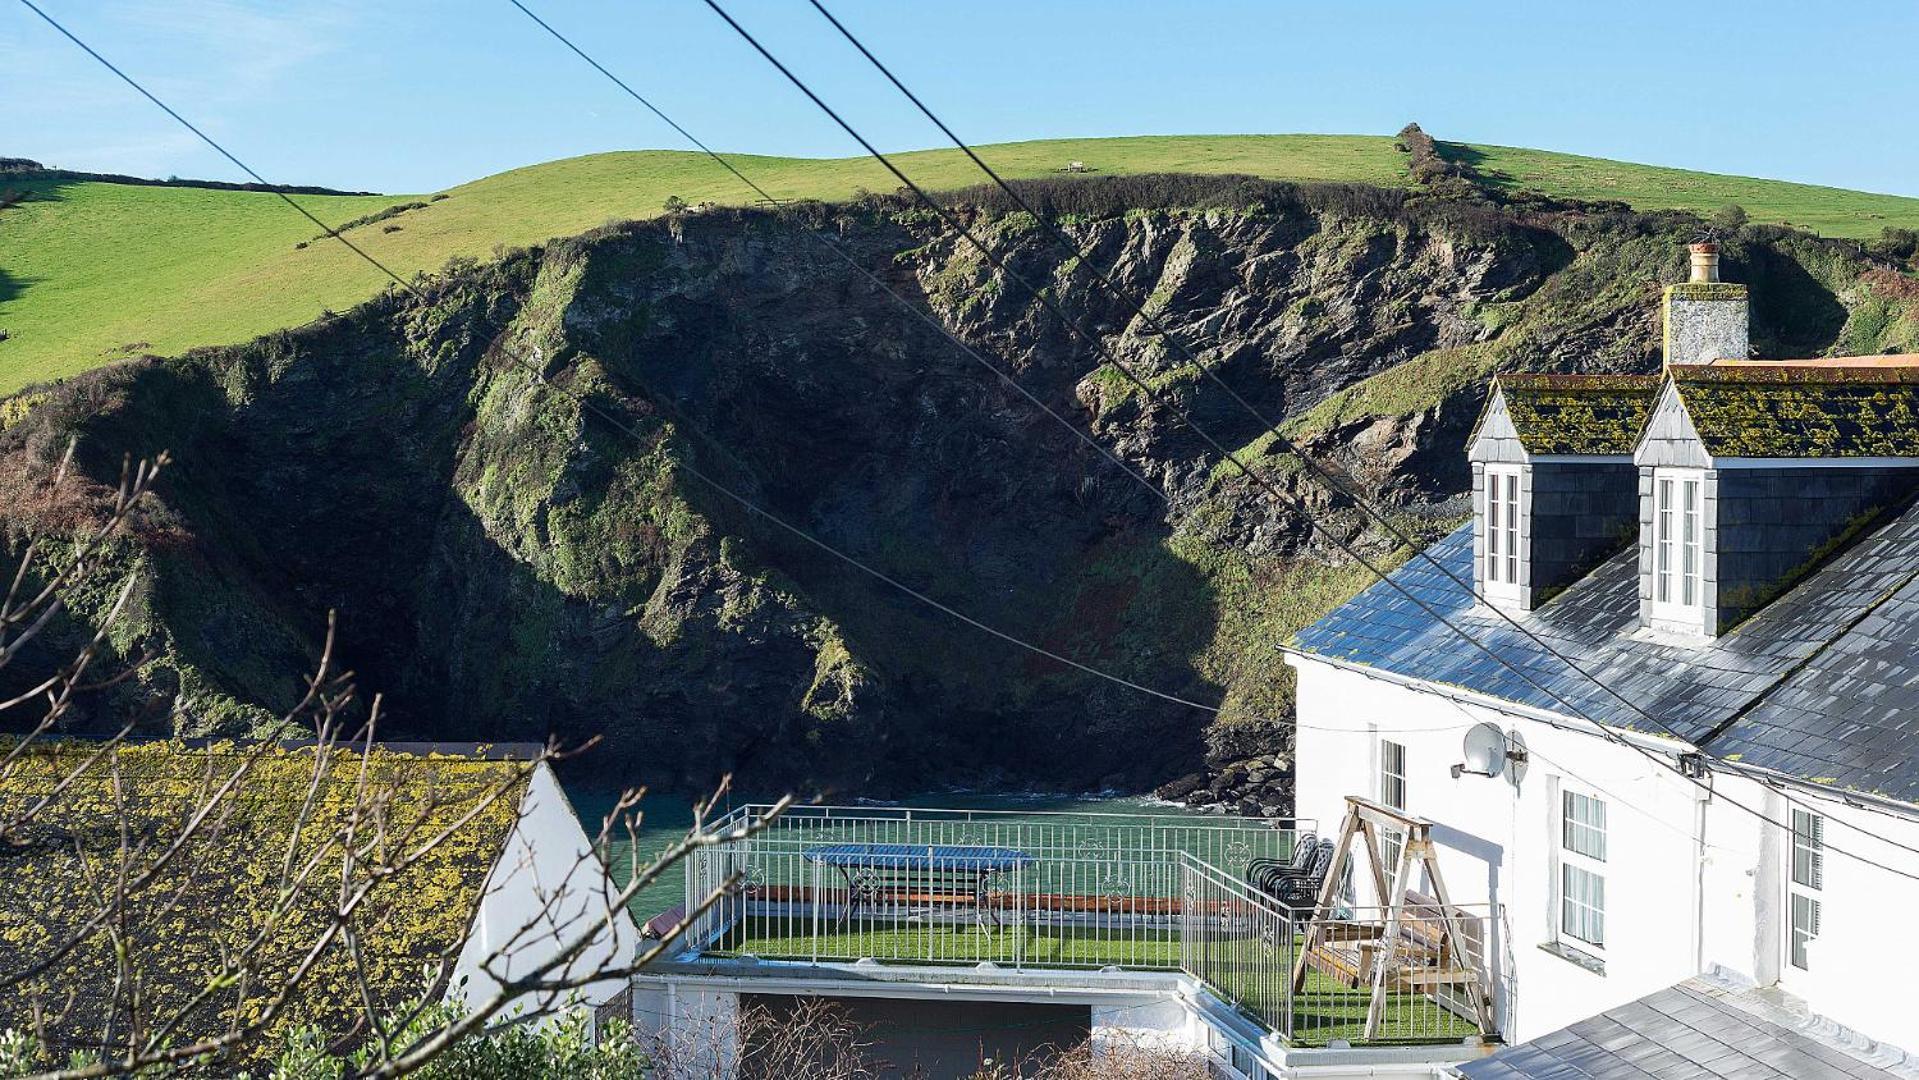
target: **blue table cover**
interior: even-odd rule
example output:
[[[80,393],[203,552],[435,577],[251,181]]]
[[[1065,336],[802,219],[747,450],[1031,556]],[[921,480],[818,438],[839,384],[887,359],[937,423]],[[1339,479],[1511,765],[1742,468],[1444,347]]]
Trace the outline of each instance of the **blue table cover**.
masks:
[[[807,860],[834,867],[980,873],[1010,871],[1034,864],[1037,860],[1028,853],[1006,847],[854,843],[825,845],[805,852]]]

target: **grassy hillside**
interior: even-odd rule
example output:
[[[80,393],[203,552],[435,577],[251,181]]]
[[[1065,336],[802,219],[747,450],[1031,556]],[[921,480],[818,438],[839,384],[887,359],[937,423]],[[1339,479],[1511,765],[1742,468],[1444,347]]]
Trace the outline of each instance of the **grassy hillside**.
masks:
[[[379,273],[329,241],[295,249],[316,231],[272,194],[88,182],[37,183],[32,201],[0,212],[0,331],[0,394],[136,352],[176,353],[192,346],[236,342],[365,300],[385,283]],[[521,246],[585,230],[611,220],[655,215],[668,195],[727,203],[748,201],[738,182],[700,155],[667,151],[598,154],[518,169],[453,188],[439,202],[351,230],[354,240],[401,274],[438,268],[453,256],[487,257],[498,245]],[[1566,195],[1620,199],[1648,208],[1679,207],[1708,210],[1737,201],[1760,221],[1788,220],[1833,235],[1874,236],[1885,226],[1919,227],[1919,200],[1491,147],[1468,148],[1499,181]],[[1406,160],[1386,137],[1285,135],[1277,136],[1181,136],[1029,142],[985,147],[981,154],[1011,178],[1047,176],[1074,159],[1099,172],[1245,173],[1283,179],[1403,184]],[[797,159],[740,155],[734,160],[776,197],[833,199],[897,186],[881,167],[866,159]],[[899,154],[901,166],[932,188],[977,184],[980,176],[955,150]],[[347,221],[424,196],[302,196],[294,197],[330,224]]]
[[[1919,199],[1781,181],[1707,173],[1520,148],[1476,145],[1461,147],[1457,153],[1499,186],[1536,189],[1567,198],[1626,201],[1639,211],[1672,209],[1706,211],[1732,203],[1743,207],[1754,221],[1794,225],[1828,237],[1876,238],[1885,227],[1913,228],[1919,220]]]

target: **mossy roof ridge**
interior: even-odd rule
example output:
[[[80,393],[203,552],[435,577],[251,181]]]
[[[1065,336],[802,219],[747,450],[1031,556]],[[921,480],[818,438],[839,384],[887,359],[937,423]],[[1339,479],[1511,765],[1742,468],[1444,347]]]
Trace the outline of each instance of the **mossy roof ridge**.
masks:
[[[184,1006],[221,970],[223,952],[245,942],[279,895],[278,879],[316,763],[309,747],[160,741],[123,744],[109,749],[0,852],[0,971],[20,971],[80,930],[98,905],[91,873],[112,872],[123,826],[134,843],[148,842],[142,868],[178,837],[183,823],[245,759],[252,764],[220,809],[148,887],[131,896],[126,909],[132,968],[147,1016],[165,1016]],[[378,1005],[393,1008],[420,991],[426,966],[457,956],[486,883],[516,820],[525,787],[525,765],[518,761],[376,749],[365,757],[366,780],[389,838],[412,836],[414,845],[468,819],[410,867],[376,886],[359,928],[368,984]],[[321,856],[320,869],[291,904],[288,920],[259,959],[266,978],[215,995],[191,1012],[179,1035],[184,1039],[216,1034],[233,1018],[259,1017],[275,988],[272,973],[288,971],[324,931],[341,879],[337,839],[361,804],[362,757],[345,749],[327,764],[314,812],[299,836],[299,857]],[[116,1003],[114,949],[104,934],[94,934],[36,981],[56,1004],[73,992],[76,1004],[51,1033],[55,1041],[97,1040],[105,1025],[126,1023],[125,995]],[[293,1006],[274,1023],[268,1042],[288,1027],[311,1022],[340,1035],[353,1029],[359,997],[346,951],[337,943],[323,954]],[[29,747],[0,780],[0,817],[20,812],[100,747],[61,739]],[[27,1026],[32,993],[0,993],[0,1028]]]
[[[1660,382],[1657,376],[1615,375],[1564,375],[1516,373],[1498,375],[1497,385],[1517,434],[1528,453],[1539,455],[1629,455],[1652,409]]]
[[[1672,375],[1677,391],[1707,451],[1716,457],[1790,458],[1919,457],[1919,368],[1766,366],[1711,367],[1701,366],[1674,367]]]

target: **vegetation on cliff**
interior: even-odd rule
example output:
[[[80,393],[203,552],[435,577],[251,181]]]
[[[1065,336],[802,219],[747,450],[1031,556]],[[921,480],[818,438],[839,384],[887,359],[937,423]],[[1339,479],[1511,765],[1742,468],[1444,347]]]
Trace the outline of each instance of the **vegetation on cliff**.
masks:
[[[1290,633],[1366,583],[1365,574],[1078,342],[1022,288],[901,201],[871,196],[848,204],[678,214],[445,268],[415,298],[393,293],[292,331],[171,359],[131,359],[38,391],[37,405],[1,414],[0,475],[43,471],[73,436],[88,474],[107,476],[124,456],[169,448],[179,463],[160,505],[123,546],[121,571],[143,579],[123,651],[151,653],[139,679],[96,704],[97,718],[143,709],[150,730],[241,735],[282,706],[328,608],[341,611],[341,653],[394,706],[390,734],[475,739],[607,733],[606,760],[666,783],[694,787],[727,770],[759,783],[878,789],[957,781],[1142,787],[1214,761],[1284,752],[1291,687],[1274,650]],[[1433,537],[1464,513],[1462,446],[1492,371],[1654,371],[1658,287],[1683,276],[1683,247],[1700,220],[1521,199],[1219,177],[1093,177],[1028,188],[1085,250],[1084,260],[1054,247],[1031,219],[981,192],[954,196],[1006,259],[1119,356],[1376,559],[1404,558],[1347,503],[1317,488],[1207,376],[1214,373],[1419,537]],[[1760,355],[1909,348],[1919,336],[1901,266],[1850,243],[1752,224],[1725,238],[1727,276],[1751,285]],[[1168,693],[1220,705],[1218,717],[1097,681],[960,625],[768,524],[689,475],[689,463],[888,575],[1006,632]],[[1037,412],[806,234],[819,232],[911,297],[1153,482],[1164,501]],[[1194,351],[1189,361],[1097,287],[1089,263],[1114,276]],[[8,536],[58,535],[58,517],[9,508]],[[538,375],[507,359],[504,348],[538,358]],[[459,197],[400,217],[429,221]]]
[[[380,274],[334,244],[315,242],[314,229],[271,193],[184,185],[136,185],[75,173],[5,170],[0,165],[0,394],[144,352],[174,354],[196,346],[235,343],[365,301],[387,284]],[[485,177],[431,196],[297,193],[295,200],[402,274],[436,270],[451,258],[487,258],[501,249],[536,244],[622,219],[655,216],[670,198],[681,206],[750,204],[755,198],[709,159],[692,152],[640,151],[565,159]],[[1878,237],[1884,229],[1919,230],[1919,199],[1586,158],[1545,151],[1439,142],[1433,152],[1504,195],[1605,201],[1642,210],[1678,209],[1704,213],[1737,203],[1757,222],[1788,222],[1826,236]],[[1424,182],[1388,136],[1250,135],[1051,140],[981,147],[981,154],[1006,177],[1030,179],[1054,176],[1072,160],[1084,161],[1092,179],[1151,173],[1240,174],[1278,180],[1418,187]],[[892,192],[895,180],[870,158],[806,159],[729,155],[777,199],[845,200],[865,190]],[[932,190],[977,183],[979,173],[955,149],[898,154],[901,167]]]

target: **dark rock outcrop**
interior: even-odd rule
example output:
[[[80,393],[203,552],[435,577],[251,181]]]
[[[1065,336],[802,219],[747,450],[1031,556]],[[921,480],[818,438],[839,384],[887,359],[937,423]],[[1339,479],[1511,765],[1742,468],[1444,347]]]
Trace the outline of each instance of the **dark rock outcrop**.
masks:
[[[607,739],[596,758],[626,774],[691,788],[732,770],[746,783],[882,791],[953,782],[1148,789],[1260,813],[1289,810],[1290,678],[1275,649],[1292,631],[1367,582],[1363,570],[1102,359],[1009,276],[899,203],[871,201],[774,213],[717,211],[607,229],[481,266],[453,267],[424,287],[246,345],[128,362],[37,391],[0,434],[4,482],[32,486],[73,436],[88,477],[110,481],[124,456],[170,449],[180,464],[116,557],[143,585],[116,647],[153,654],[137,678],[90,702],[88,722],[105,725],[135,709],[151,730],[249,734],[293,701],[329,608],[340,611],[341,654],[365,687],[387,693],[389,737]],[[1250,185],[1170,207],[1149,201],[1064,216],[1086,259],[1059,250],[1028,215],[972,205],[964,211],[1016,271],[1341,539],[1386,562],[1404,554],[1350,504],[1308,479],[1214,375],[1423,540],[1463,513],[1463,443],[1492,369],[1647,370],[1654,364],[1653,286],[1677,273],[1684,219],[1527,213],[1359,190]],[[1747,266],[1763,314],[1853,302],[1864,257],[1843,246],[1775,231],[1728,243],[1729,276]],[[809,231],[913,299],[1170,496],[1164,503],[885,296]],[[1104,682],[953,621],[779,525],[785,521],[929,597],[1058,654],[1220,711],[1218,715]],[[1126,285],[1193,355],[1177,350],[1094,282],[1090,262]],[[73,527],[24,503],[0,511],[11,544]],[[92,595],[75,597],[69,639],[102,610]],[[710,479],[778,518],[752,513]]]

